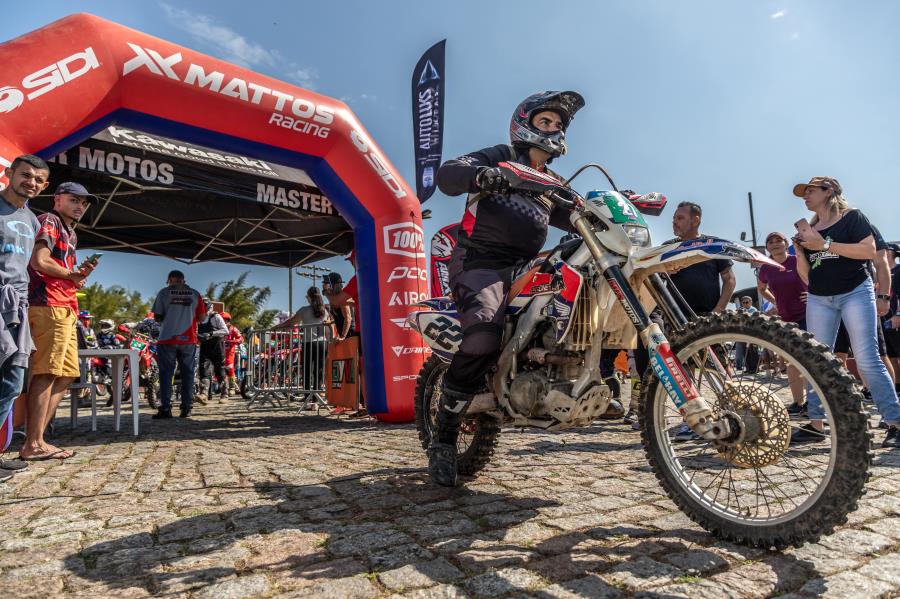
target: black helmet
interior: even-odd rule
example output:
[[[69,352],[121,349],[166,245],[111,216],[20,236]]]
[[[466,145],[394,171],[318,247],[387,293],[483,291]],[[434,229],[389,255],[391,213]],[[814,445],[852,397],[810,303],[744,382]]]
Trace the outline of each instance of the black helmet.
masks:
[[[576,112],[584,106],[585,102],[581,95],[573,91],[546,91],[529,96],[518,105],[511,119],[510,126],[510,139],[513,146],[521,144],[541,149],[556,157],[566,153],[565,132]],[[533,126],[532,121],[533,116],[542,111],[552,111],[559,114],[563,122],[561,130],[557,132],[549,133],[541,131]]]

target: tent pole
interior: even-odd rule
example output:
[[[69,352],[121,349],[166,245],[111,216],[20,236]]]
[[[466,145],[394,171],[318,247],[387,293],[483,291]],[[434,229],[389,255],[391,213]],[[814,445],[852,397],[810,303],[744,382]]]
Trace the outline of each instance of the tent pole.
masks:
[[[293,296],[293,270],[292,257],[289,252],[289,266],[287,270],[288,274],[288,297],[289,309],[288,311],[289,317],[293,315],[292,300],[293,302],[292,294]]]

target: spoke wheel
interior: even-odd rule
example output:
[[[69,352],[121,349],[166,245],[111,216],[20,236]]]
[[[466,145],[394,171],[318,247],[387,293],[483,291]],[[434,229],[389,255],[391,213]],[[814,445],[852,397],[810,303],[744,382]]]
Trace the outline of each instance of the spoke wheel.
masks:
[[[642,440],[655,473],[670,497],[692,519],[719,537],[758,546],[779,547],[813,541],[846,521],[862,495],[871,459],[871,438],[857,385],[827,348],[793,325],[762,315],[726,314],[701,317],[670,338],[672,349],[716,417],[726,417],[737,424],[735,437],[723,442],[708,442],[681,429],[684,421],[655,376],[646,375],[642,403]],[[790,446],[790,434],[804,423],[790,418],[787,408],[793,402],[787,374],[802,376],[819,397],[826,414],[826,428],[818,442]],[[736,372],[723,348],[734,342],[744,342],[761,356],[758,367]]]
[[[499,423],[493,418],[484,414],[478,414],[465,418],[461,423],[457,440],[458,472],[464,475],[473,475],[485,467],[492,455],[500,433]],[[427,449],[435,433],[437,413],[440,405],[443,378],[450,364],[433,355],[426,362],[418,376],[415,399],[415,419],[418,432],[423,448]]]

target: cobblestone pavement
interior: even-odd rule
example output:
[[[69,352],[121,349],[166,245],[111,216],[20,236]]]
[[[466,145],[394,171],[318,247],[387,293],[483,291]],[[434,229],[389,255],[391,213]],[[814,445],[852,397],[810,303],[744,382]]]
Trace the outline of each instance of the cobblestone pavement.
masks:
[[[142,436],[111,432],[111,418],[105,411],[97,433],[89,433],[86,417],[75,434],[60,417],[56,442],[79,453],[68,461],[39,462],[0,487],[0,588],[4,597],[186,597],[222,599],[246,597],[540,597],[864,597],[897,596],[900,591],[900,451],[877,450],[867,495],[847,526],[818,543],[776,554],[717,542],[679,513],[658,487],[645,462],[637,435],[618,422],[560,434],[504,431],[496,457],[483,474],[457,490],[429,485],[424,470],[425,459],[413,427],[297,414],[287,409],[247,411],[241,401],[199,408],[191,420],[151,421],[149,411],[141,416]]]

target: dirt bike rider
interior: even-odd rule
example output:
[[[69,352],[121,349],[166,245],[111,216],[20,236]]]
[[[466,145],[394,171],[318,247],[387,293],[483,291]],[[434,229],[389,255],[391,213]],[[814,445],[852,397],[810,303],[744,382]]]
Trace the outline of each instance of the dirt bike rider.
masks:
[[[555,158],[566,153],[565,132],[574,115],[585,103],[581,95],[572,91],[544,91],[530,96],[517,106],[510,123],[510,146],[500,145],[482,149],[444,163],[437,173],[437,185],[444,194],[452,196],[468,193],[469,197],[450,265],[450,285],[460,318],[463,338],[444,378],[434,435],[429,450],[429,475],[438,485],[455,486],[457,477],[457,439],[459,428],[472,397],[482,389],[487,374],[500,356],[507,294],[516,274],[540,252],[546,240],[548,225],[570,231],[569,210],[555,206],[545,199],[512,191],[497,166],[499,162],[514,161],[557,176],[546,167]]]

